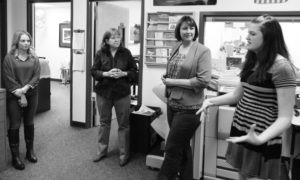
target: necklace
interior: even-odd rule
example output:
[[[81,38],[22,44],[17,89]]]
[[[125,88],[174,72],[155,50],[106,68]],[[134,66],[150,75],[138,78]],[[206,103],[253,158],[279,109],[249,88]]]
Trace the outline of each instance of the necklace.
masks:
[[[17,56],[19,60],[23,61],[27,61],[25,60],[29,57],[28,56],[27,54],[23,55],[20,54]]]
[[[184,47],[182,44],[179,49],[179,53],[185,55],[187,54],[191,46],[191,45]]]

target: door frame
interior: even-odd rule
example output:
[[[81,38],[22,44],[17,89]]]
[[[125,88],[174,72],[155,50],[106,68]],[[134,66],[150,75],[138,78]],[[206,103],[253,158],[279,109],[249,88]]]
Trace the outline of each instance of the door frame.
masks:
[[[0,35],[0,59],[1,57],[0,64],[0,72],[4,72],[2,70],[2,63],[6,54],[7,54],[7,0],[0,0]],[[2,73],[0,73],[0,87],[4,87],[2,85]]]
[[[143,33],[139,33],[140,43],[140,54],[139,69],[138,88],[138,102],[137,107],[141,106],[142,102],[142,88],[143,68],[143,48],[144,46]],[[140,24],[141,22],[141,27],[140,32],[144,32],[144,24],[145,0],[89,0],[88,11],[88,17],[93,17],[92,16],[92,7],[91,3],[93,2],[118,1],[137,1],[141,2],[141,19]],[[91,90],[92,82],[91,74],[87,74],[87,80],[86,78],[87,84],[87,93],[91,95],[89,98],[87,97],[88,100],[92,100],[91,99],[92,88]],[[91,24],[92,22],[91,18],[90,18],[86,21],[88,21],[87,30],[87,42],[89,42],[89,38],[91,38],[93,32]],[[93,54],[92,53],[91,48],[95,48],[90,46],[92,45],[91,44],[87,44],[87,59],[92,59]],[[91,61],[87,61],[86,67],[90,69],[92,66]],[[91,102],[90,102],[86,104],[91,104]],[[96,53],[96,51],[93,52]]]

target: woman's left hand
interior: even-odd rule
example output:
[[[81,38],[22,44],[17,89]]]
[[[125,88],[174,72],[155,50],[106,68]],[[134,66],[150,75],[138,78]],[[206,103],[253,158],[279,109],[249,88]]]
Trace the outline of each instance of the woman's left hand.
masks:
[[[16,95],[17,97],[21,97],[24,93],[23,89],[22,88],[18,88],[20,89],[17,89],[13,92],[15,96]]]
[[[22,108],[27,107],[28,103],[25,95],[21,95],[21,97],[18,101],[19,104]]]
[[[118,70],[114,72],[113,77],[113,78],[117,79],[123,77],[127,75],[127,73],[120,70],[120,69],[116,69]]]
[[[261,141],[255,131],[256,124],[252,124],[254,125],[251,125],[250,129],[247,135],[242,136],[238,137],[229,137],[226,141],[234,143],[246,142],[253,145],[262,145],[264,142]]]
[[[166,78],[162,79],[163,83],[167,86],[171,86],[175,84],[173,84],[174,80],[174,79],[169,78]]]

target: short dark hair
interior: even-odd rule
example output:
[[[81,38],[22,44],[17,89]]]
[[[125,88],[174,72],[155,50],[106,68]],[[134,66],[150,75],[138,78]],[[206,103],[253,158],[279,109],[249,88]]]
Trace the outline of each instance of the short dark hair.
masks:
[[[175,28],[175,38],[179,41],[181,41],[182,40],[180,34],[180,30],[181,26],[185,21],[189,26],[194,27],[195,27],[195,34],[193,40],[194,42],[197,39],[198,35],[198,29],[195,21],[192,17],[188,16],[183,16],[183,17],[179,19]]]
[[[122,36],[121,35],[121,33],[117,30],[119,29],[113,28],[111,28],[105,32],[102,39],[101,48],[109,48],[109,44],[108,44],[105,42],[111,38],[111,36],[116,35]]]

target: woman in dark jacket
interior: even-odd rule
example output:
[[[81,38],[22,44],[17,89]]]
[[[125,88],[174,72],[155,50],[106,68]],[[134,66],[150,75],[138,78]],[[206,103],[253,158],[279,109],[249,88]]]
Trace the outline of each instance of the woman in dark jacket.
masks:
[[[123,166],[127,164],[129,159],[129,109],[130,111],[131,82],[137,77],[137,66],[129,50],[121,46],[121,36],[117,29],[112,28],[106,32],[103,37],[101,49],[96,53],[95,62],[91,70],[91,73],[97,83],[94,89],[97,95],[97,103],[100,116],[100,124],[97,155],[93,162],[98,162],[107,156],[112,114],[112,108],[115,108],[118,125],[119,147],[120,152],[119,161],[120,166]]]
[[[9,121],[8,135],[10,150],[11,148],[13,166],[19,170],[23,170],[25,166],[19,155],[19,129],[21,124],[21,120],[23,119],[24,127],[24,134],[27,150],[26,157],[29,161],[34,163],[37,162],[37,158],[33,150],[34,130],[34,116],[37,108],[38,100],[38,92],[37,87],[40,76],[40,66],[39,61],[34,52],[33,52],[31,35],[25,31],[16,31],[13,36],[12,46],[10,52],[6,56],[3,62],[3,78],[4,86],[7,91],[7,109]]]

